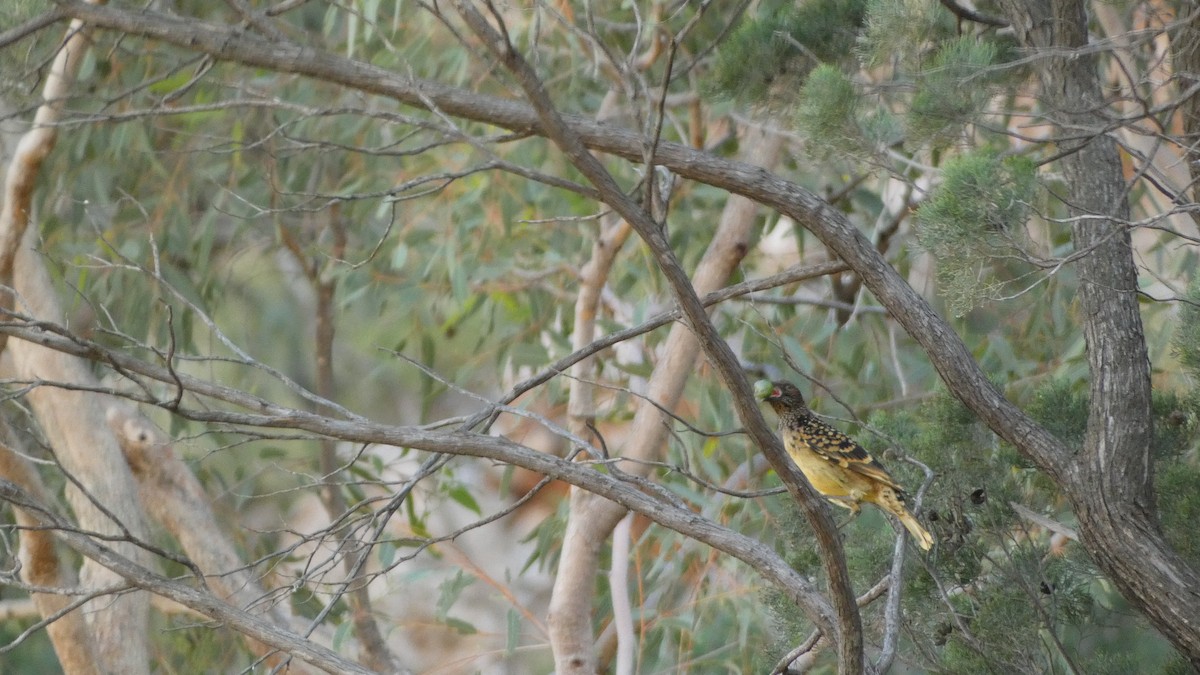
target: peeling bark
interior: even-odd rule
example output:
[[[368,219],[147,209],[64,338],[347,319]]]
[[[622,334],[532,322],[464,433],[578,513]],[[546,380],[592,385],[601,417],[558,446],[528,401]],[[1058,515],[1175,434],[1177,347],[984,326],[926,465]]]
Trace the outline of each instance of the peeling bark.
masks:
[[[113,435],[107,429],[103,408],[112,400],[87,392],[45,386],[33,388],[26,397],[61,467],[80,483],[67,486],[67,497],[80,529],[115,536],[111,547],[125,557],[145,565],[150,557],[130,539],[145,540],[147,532],[136,496],[136,486]],[[148,672],[148,598],[142,593],[128,593],[115,597],[102,597],[84,606],[99,662],[105,671],[134,675]],[[99,385],[84,360],[22,340],[11,340],[8,345],[19,377],[26,380],[60,382],[86,387]],[[51,281],[38,254],[32,247],[36,230],[31,228],[16,256],[14,268],[18,307],[32,315],[58,321],[63,316]],[[91,560],[85,561],[80,573],[81,584],[88,589],[107,587],[120,581],[118,576]]]

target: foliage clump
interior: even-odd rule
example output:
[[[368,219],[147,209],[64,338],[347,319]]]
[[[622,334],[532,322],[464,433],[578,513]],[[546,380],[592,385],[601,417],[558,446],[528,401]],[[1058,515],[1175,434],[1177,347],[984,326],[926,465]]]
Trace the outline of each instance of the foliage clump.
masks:
[[[1200,390],[1183,395],[1155,391],[1153,399],[1154,443],[1152,449],[1156,462],[1156,487],[1160,521],[1167,539],[1177,551],[1194,565],[1200,565],[1200,538],[1195,537],[1195,524],[1200,521],[1200,450],[1197,446],[1197,432],[1200,425]]]
[[[1174,346],[1181,365],[1191,373],[1193,377],[1200,378],[1200,276],[1193,281],[1184,297],[1179,310],[1179,320],[1174,339]]]
[[[816,0],[792,9],[779,10],[764,17],[744,21],[722,46],[710,83],[710,90],[718,96],[744,102],[784,104],[806,74],[821,63],[836,61],[851,53],[856,39],[856,28],[864,20],[866,0]]]
[[[836,155],[861,156],[875,149],[907,142],[944,144],[955,135],[950,131],[972,121],[984,110],[1002,74],[1012,70],[1004,67],[1005,46],[992,37],[976,34],[958,35],[952,17],[934,0],[877,0],[846,2],[823,0],[744,21],[723,47],[710,82],[710,91],[720,97],[763,104],[778,110],[795,103],[797,125],[821,158]],[[907,86],[872,92],[855,83],[847,73],[863,68],[893,68],[895,80]]]
[[[1023,226],[1029,213],[1036,186],[1036,167],[1030,159],[1014,156],[1002,157],[993,152],[981,151],[963,154],[947,161],[943,169],[943,181],[917,213],[919,242],[939,261],[938,275],[952,311],[961,316],[984,298],[991,296],[1001,284],[988,269],[996,259],[1022,255],[1025,234]]]
[[[944,141],[950,137],[948,129],[971,121],[984,107],[991,95],[988,85],[994,71],[990,68],[996,63],[998,52],[997,44],[968,35],[942,45],[925,68],[921,69],[917,90],[912,99],[908,117],[910,138],[917,140],[932,140],[939,136]]]
[[[857,52],[862,63],[868,67],[875,67],[894,62],[907,68],[917,67],[923,53],[930,45],[954,37],[955,26],[952,16],[935,0],[871,0],[867,6],[863,32],[858,44]]]
[[[801,89],[801,98],[796,115],[798,126],[803,130],[809,141],[808,146],[811,150],[824,150],[827,154],[836,150],[860,145],[861,134],[857,122],[859,96],[849,78],[836,67],[823,64],[813,71]]]
[[[1193,565],[1200,565],[1200,537],[1195,537],[1195,524],[1200,521],[1200,469],[1190,462],[1174,462],[1160,467],[1156,479],[1160,520],[1167,539],[1178,552]]]
[[[1080,383],[1074,383],[1064,378],[1055,378],[1038,388],[1026,410],[1030,416],[1065,444],[1078,448],[1082,443],[1086,429],[1089,400],[1087,394],[1082,391]]]

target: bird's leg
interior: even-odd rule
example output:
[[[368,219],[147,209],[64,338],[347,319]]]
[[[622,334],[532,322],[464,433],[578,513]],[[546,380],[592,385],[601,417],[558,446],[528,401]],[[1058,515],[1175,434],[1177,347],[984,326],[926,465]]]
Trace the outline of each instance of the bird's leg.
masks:
[[[837,529],[841,529],[853,521],[858,515],[861,509],[860,501],[850,496],[833,496],[827,498],[829,502],[842,508],[848,509],[851,513],[845,520],[837,525]]]

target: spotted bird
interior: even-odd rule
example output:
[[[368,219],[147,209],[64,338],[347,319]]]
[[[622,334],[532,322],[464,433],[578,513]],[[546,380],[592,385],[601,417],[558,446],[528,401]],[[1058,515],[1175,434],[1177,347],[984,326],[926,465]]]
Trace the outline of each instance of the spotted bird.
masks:
[[[778,415],[780,432],[787,452],[814,488],[833,503],[858,513],[863,502],[868,502],[897,517],[923,550],[929,550],[934,542],[932,537],[905,505],[905,493],[885,468],[850,437],[817,419],[809,409],[799,389],[789,382],[760,380],[755,385],[756,396],[770,404]]]

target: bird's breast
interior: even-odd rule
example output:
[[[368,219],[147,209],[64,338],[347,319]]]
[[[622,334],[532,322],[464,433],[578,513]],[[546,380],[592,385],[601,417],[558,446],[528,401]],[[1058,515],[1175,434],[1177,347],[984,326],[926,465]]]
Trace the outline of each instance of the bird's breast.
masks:
[[[864,477],[839,465],[814,451],[808,443],[799,438],[793,438],[786,445],[793,460],[801,471],[816,490],[826,496],[833,497],[850,497],[859,498],[871,490],[871,482]]]

